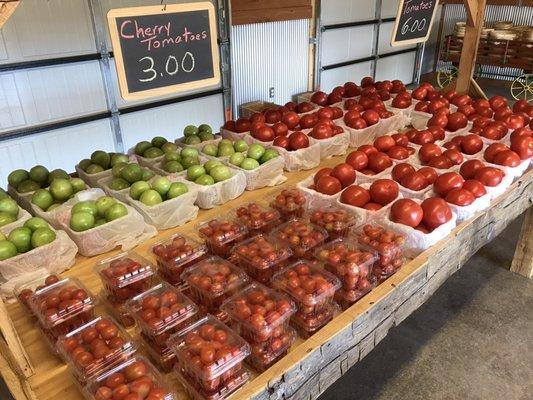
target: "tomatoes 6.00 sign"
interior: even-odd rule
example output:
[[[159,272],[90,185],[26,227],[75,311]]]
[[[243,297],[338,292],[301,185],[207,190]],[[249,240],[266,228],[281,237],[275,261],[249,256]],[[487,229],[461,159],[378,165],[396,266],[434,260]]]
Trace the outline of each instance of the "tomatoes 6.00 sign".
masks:
[[[135,100],[214,85],[220,83],[219,58],[215,14],[213,4],[209,2],[115,9],[109,11],[107,16],[112,42],[121,95],[126,100]]]
[[[391,38],[391,45],[396,46],[424,42],[428,39],[437,7],[438,0],[399,0],[398,12]]]

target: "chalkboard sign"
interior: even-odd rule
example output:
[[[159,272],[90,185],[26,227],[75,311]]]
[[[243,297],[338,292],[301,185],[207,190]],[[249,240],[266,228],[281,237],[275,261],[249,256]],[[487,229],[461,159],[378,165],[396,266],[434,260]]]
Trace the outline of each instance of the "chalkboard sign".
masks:
[[[394,28],[392,32],[391,45],[396,46],[424,42],[428,39],[437,7],[438,0],[400,0]]]
[[[215,85],[220,82],[219,58],[215,14],[212,2],[200,2],[183,4],[115,9],[109,11],[107,16],[112,42],[121,95],[126,100],[135,100]]]

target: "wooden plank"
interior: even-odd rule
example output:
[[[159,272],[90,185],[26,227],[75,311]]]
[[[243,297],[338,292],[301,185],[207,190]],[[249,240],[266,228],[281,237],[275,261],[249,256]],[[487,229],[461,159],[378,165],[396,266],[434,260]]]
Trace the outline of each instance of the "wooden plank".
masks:
[[[528,278],[533,278],[533,207],[530,207],[525,216],[524,221],[523,221],[519,238],[512,263],[510,270]]]
[[[236,10],[232,11],[232,25],[241,25],[246,24],[270,22],[291,20],[304,19],[308,19],[312,17],[312,6],[302,6],[300,7],[276,8],[265,10]]]
[[[2,28],[15,11],[18,6],[20,3],[20,1],[12,0],[0,0],[0,29]]]
[[[478,7],[477,0],[464,0],[465,8],[466,8],[467,20],[467,25],[473,27],[475,27],[475,23]]]
[[[307,7],[312,5],[311,0],[231,0],[231,5],[232,11],[249,10],[269,10],[275,8],[284,8],[303,7]]]
[[[37,400],[37,397],[28,383],[28,381],[23,379],[21,380],[18,375],[14,372],[5,356],[4,357],[5,352],[1,350],[0,355],[0,374],[4,381],[7,387],[11,393],[15,400]],[[1,339],[0,340],[3,344],[7,344]]]

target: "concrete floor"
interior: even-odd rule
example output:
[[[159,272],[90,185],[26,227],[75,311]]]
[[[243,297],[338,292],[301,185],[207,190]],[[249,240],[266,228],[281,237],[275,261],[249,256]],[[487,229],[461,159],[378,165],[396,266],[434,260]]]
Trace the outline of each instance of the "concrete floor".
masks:
[[[350,370],[321,396],[319,400],[397,400],[477,399],[484,400],[533,400],[533,282],[504,269],[511,263],[522,219],[518,218],[496,239],[473,256],[466,265],[446,282],[426,303],[399,326],[391,330],[386,338],[364,359]]]

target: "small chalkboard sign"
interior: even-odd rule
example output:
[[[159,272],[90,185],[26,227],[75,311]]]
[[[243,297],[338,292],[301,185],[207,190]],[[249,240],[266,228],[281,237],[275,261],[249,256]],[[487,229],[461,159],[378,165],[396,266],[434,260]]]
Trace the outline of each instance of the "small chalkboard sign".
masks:
[[[392,46],[397,46],[424,42],[428,39],[437,7],[438,0],[399,0],[398,11],[395,22],[394,28],[392,32],[391,43]]]
[[[214,5],[210,2],[193,3],[114,9],[110,10],[107,15],[121,95],[126,100],[136,100],[215,85],[220,82],[219,56],[217,41],[217,32]]]

